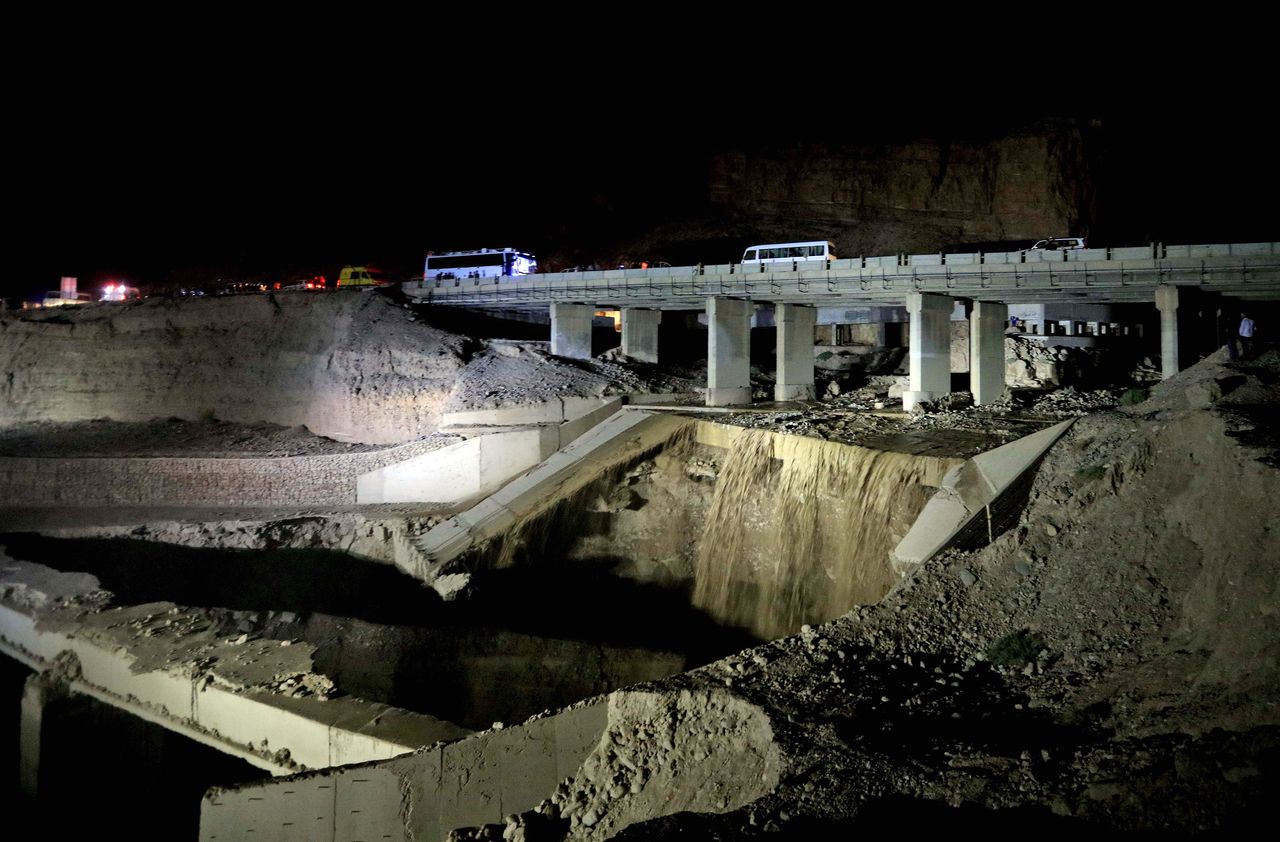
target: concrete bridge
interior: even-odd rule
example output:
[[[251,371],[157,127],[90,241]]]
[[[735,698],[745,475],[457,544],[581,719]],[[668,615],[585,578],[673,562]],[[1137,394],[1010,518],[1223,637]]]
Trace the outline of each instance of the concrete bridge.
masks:
[[[623,353],[638,359],[657,363],[658,328],[663,310],[705,310],[709,332],[707,405],[749,404],[749,336],[754,311],[772,306],[777,332],[777,401],[813,397],[812,333],[822,311],[863,308],[872,322],[884,307],[904,307],[910,328],[910,390],[903,395],[905,409],[950,391],[949,324],[959,302],[970,323],[972,388],[977,404],[997,400],[1004,388],[1003,336],[1011,305],[1154,303],[1160,314],[1162,367],[1166,378],[1179,370],[1180,332],[1188,330],[1191,304],[1202,313],[1206,301],[1225,296],[1242,300],[1280,300],[1280,243],[1264,243],[1142,246],[1121,248],[985,253],[902,255],[785,263],[727,264],[542,274],[520,278],[421,280],[403,283],[404,294],[422,303],[487,310],[550,311],[552,353],[575,358],[591,357],[591,317],[600,308],[621,310]]]

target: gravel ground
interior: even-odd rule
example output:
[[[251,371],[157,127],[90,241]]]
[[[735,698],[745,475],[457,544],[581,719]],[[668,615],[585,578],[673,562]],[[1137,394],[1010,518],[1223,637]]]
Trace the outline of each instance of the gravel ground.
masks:
[[[126,422],[106,420],[71,422],[29,422],[0,430],[0,456],[76,457],[93,456],[277,457],[332,455],[365,452],[382,449],[376,445],[345,443],[314,434],[304,426],[287,427],[266,423],[248,424],[210,419],[192,421],[174,418],[141,422]]]

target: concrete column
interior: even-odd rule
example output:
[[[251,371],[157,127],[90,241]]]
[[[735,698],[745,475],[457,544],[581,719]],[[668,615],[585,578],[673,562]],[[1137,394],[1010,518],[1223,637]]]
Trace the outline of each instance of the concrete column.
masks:
[[[749,376],[750,332],[752,305],[749,301],[725,298],[709,297],[707,301],[708,341],[708,368],[706,405],[711,406],[722,406],[751,403],[751,392]]]
[[[935,399],[950,392],[950,318],[955,306],[950,296],[925,293],[912,293],[907,296],[907,307],[909,318],[909,389],[903,393],[903,408],[909,410],[919,403]]]
[[[550,305],[551,321],[551,354],[577,359],[592,359],[592,323],[595,307],[591,305],[561,303],[555,302]]]
[[[974,305],[970,317],[970,371],[971,389],[976,404],[980,405],[994,402],[1003,395],[1005,387],[1004,331],[1008,320],[1008,305],[977,301]]]
[[[1176,286],[1160,285],[1155,288],[1155,304],[1160,313],[1161,329],[1161,355],[1162,377],[1166,379],[1179,372],[1179,343],[1178,320],[1179,291]]]
[[[662,310],[636,309],[623,309],[621,313],[622,339],[622,353],[629,357],[654,364],[658,364],[658,349],[659,327],[662,314]]]
[[[42,731],[46,706],[67,697],[70,691],[65,681],[50,677],[44,673],[34,673],[26,679],[20,707],[19,762],[19,787],[23,795],[33,799],[37,796],[41,753]]]
[[[777,329],[775,401],[810,400],[815,397],[814,330],[817,313],[815,307],[791,304],[777,304],[775,312],[775,321]]]

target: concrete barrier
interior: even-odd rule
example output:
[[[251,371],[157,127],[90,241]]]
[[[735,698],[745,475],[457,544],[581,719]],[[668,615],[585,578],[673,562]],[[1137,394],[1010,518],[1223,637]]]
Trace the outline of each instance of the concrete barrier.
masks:
[[[458,411],[443,413],[441,419],[441,430],[453,432],[466,427],[517,427],[548,424],[557,424],[578,419],[607,407],[620,408],[622,401],[621,397],[564,397],[537,404],[528,404],[490,409]]]
[[[972,458],[948,472],[936,494],[930,499],[908,533],[894,550],[892,561],[900,575],[906,575],[944,549],[980,514],[984,512],[1040,459],[1073,422],[1068,420]]]

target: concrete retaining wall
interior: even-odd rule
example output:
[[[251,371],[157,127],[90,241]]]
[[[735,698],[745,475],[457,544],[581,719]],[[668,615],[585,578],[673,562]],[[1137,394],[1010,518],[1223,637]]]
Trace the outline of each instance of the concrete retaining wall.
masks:
[[[471,437],[467,441],[362,475],[358,480],[357,499],[358,503],[419,502],[458,503],[493,492],[569,444],[622,408],[622,398],[565,398],[530,405],[449,413],[444,416],[445,431]]]
[[[357,503],[357,476],[378,468],[426,454],[441,447],[442,439],[430,439],[381,450],[342,455],[274,458],[64,458],[0,457],[0,506],[25,507],[72,505],[236,505],[240,506],[309,505],[344,505]]]
[[[552,427],[534,427],[528,429],[486,434],[361,475],[358,479],[356,501],[361,504],[400,502],[424,502],[457,503],[495,491],[509,480],[533,467],[559,448],[558,428]]]

